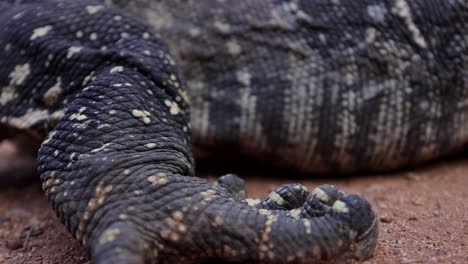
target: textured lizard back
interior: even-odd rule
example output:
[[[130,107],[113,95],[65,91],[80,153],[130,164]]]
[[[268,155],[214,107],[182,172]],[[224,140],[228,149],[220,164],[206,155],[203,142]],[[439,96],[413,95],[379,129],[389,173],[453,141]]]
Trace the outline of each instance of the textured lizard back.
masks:
[[[196,144],[219,147],[234,146],[246,153],[307,172],[374,170],[385,170],[422,162],[460,149],[468,139],[468,118],[466,109],[468,97],[467,75],[468,9],[463,1],[403,1],[282,1],[276,0],[226,1],[197,0],[193,1],[160,1],[141,11],[167,42],[185,81],[191,98],[192,128]]]

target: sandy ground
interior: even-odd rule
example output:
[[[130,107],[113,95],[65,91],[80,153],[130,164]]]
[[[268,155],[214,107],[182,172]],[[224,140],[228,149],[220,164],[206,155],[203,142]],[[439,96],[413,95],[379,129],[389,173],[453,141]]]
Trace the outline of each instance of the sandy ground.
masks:
[[[379,215],[380,235],[378,247],[373,258],[364,263],[398,263],[402,264],[419,263],[468,263],[468,159],[453,161],[447,161],[419,169],[386,175],[369,175],[364,177],[322,178],[310,180],[304,177],[279,177],[283,172],[264,173],[254,170],[237,172],[246,179],[249,194],[254,197],[262,197],[278,185],[290,182],[302,182],[310,189],[319,184],[326,183],[336,184],[346,192],[359,194],[367,198],[373,205]],[[0,190],[0,263],[88,263],[87,254],[81,247],[67,232],[50,208],[48,203],[41,191],[39,183],[25,186]],[[210,167],[211,160],[201,162],[201,167]],[[217,172],[208,170],[202,174],[209,177]],[[237,167],[228,162],[221,167]]]

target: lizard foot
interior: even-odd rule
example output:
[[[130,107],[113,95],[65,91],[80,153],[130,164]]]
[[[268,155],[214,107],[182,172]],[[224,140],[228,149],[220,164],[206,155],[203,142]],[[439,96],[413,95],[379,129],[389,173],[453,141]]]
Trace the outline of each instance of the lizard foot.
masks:
[[[150,176],[147,181],[152,184],[130,195],[121,195],[120,187],[112,188],[101,187],[96,192],[94,201],[98,207],[93,213],[90,221],[85,222],[85,227],[78,227],[78,238],[87,241],[92,254],[97,263],[191,263],[209,260],[261,262],[265,263],[288,262],[317,262],[348,257],[363,259],[369,258],[375,249],[377,238],[377,227],[376,216],[367,201],[355,195],[346,195],[339,193],[335,187],[318,187],[328,195],[337,194],[338,198],[332,203],[329,199],[322,203],[325,196],[318,191],[308,193],[305,188],[297,184],[284,185],[275,191],[286,201],[278,206],[278,199],[268,197],[256,206],[265,206],[269,204],[268,199],[277,201],[272,209],[258,208],[250,205],[237,195],[242,189],[243,182],[236,175],[225,175],[212,185],[203,179],[161,173],[156,176]],[[326,208],[322,214],[313,216],[305,213],[295,217],[290,216],[291,209],[302,202],[302,206],[295,208],[306,212],[311,200],[320,203]],[[276,208],[283,205],[284,210]]]

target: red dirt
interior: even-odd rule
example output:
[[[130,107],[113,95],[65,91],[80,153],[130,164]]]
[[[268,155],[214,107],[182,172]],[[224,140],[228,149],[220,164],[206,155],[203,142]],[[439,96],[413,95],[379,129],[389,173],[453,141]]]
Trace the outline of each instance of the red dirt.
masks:
[[[326,183],[336,184],[346,192],[359,194],[368,199],[379,214],[380,235],[379,242],[374,258],[364,263],[468,263],[468,160],[446,162],[416,170],[389,175],[376,175],[328,180],[324,179],[308,180],[301,178],[282,179],[278,177],[259,176],[251,177],[241,174],[247,182],[248,192],[255,197],[266,196],[270,190],[284,183],[300,181],[310,189],[319,184]],[[52,211],[38,184],[23,187],[0,190],[0,263],[85,263],[89,261],[84,250],[68,233]]]

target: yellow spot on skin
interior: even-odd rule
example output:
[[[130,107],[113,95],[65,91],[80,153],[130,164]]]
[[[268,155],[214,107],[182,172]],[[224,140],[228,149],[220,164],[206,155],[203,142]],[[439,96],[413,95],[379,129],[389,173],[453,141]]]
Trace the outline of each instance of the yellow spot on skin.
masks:
[[[123,220],[127,220],[128,219],[128,215],[124,214],[121,214],[117,217],[119,217],[119,219]]]
[[[8,86],[4,88],[3,91],[0,96],[0,105],[4,105],[18,97],[18,95],[15,90],[14,87],[10,86]]]
[[[283,198],[274,191],[272,191],[268,196],[270,199],[278,205],[284,205],[285,202]]]
[[[233,41],[228,41],[226,45],[227,45],[228,51],[231,55],[236,56],[240,54],[241,52],[241,48],[239,44],[237,42]]]
[[[149,124],[151,121],[152,120],[148,117],[152,115],[147,111],[143,110],[133,109],[132,111],[132,115],[136,117],[141,119],[145,124]]]
[[[208,190],[204,191],[200,193],[204,200],[206,201],[210,201],[216,193],[214,190]]]
[[[183,215],[181,211],[175,211],[172,215],[174,219],[174,220],[179,221],[179,222],[183,220]]]
[[[169,107],[169,111],[171,115],[176,115],[180,113],[180,109],[177,103],[176,102],[172,102],[166,99],[164,102],[167,107]]]
[[[52,30],[52,26],[48,25],[49,26],[46,26],[34,29],[33,33],[30,38],[30,40],[33,40],[43,36],[47,35],[50,30]]]
[[[91,211],[95,210],[99,205],[103,204],[105,197],[113,188],[112,185],[109,185],[103,188],[100,186],[97,187],[95,191],[95,196],[89,200],[87,210],[88,212]]]
[[[34,125],[42,121],[50,119],[50,116],[47,110],[40,110],[28,109],[26,113],[23,116],[19,117],[12,118],[8,120],[9,124],[13,127],[21,129],[28,129],[32,127]]]
[[[148,177],[147,180],[153,185],[158,186],[162,186],[166,185],[169,181],[168,176],[163,173],[157,173],[156,175]]]
[[[304,225],[304,226],[306,230],[306,234],[311,234],[311,221],[310,223],[309,219],[304,219],[302,220]]]
[[[218,216],[216,216],[213,223],[214,226],[222,226],[224,223],[224,219],[222,217]]]
[[[256,199],[249,198],[245,199],[245,200],[249,206],[250,206],[254,207],[258,205],[261,201],[260,199]]]
[[[292,209],[291,211],[290,209],[290,214],[292,218],[297,219],[299,219],[300,213],[301,210],[299,209]]]
[[[72,58],[75,54],[79,53],[83,48],[84,47],[76,46],[71,46],[67,51],[67,53],[66,58],[68,59]]]
[[[269,211],[266,209],[259,209],[258,212],[263,215],[267,215],[267,216],[271,215],[270,211]]]
[[[90,40],[96,40],[97,38],[97,33],[94,33],[94,32],[90,34]]]
[[[87,119],[87,116],[83,114],[82,114],[86,109],[86,107],[83,107],[79,109],[78,113],[72,114],[69,118],[69,120],[75,120],[75,119],[79,121],[81,121]]]
[[[317,187],[318,188],[315,188],[311,195],[320,201],[324,202],[328,202],[330,198],[329,197],[323,190]]]
[[[86,6],[86,9],[89,14],[91,14],[91,15],[96,13],[104,8],[104,6],[100,5],[94,5],[90,6]]]
[[[339,200],[335,202],[332,207],[335,211],[342,213],[349,213],[349,209],[345,203]]]
[[[109,72],[111,73],[122,72],[124,70],[123,66],[116,66],[112,68]]]
[[[145,144],[145,148],[146,147],[150,149],[152,149],[156,147],[156,144],[154,143],[147,143],[149,144]]]
[[[22,85],[30,73],[30,67],[29,63],[25,63],[27,64],[20,65],[16,65],[13,72],[9,74],[10,81],[10,85]]]
[[[112,228],[108,229],[101,235],[99,239],[99,243],[102,244],[111,242],[115,240],[116,236],[120,234],[120,230],[116,228]]]
[[[62,83],[60,76],[59,78],[58,76],[56,84],[49,89],[44,95],[43,97],[43,101],[48,105],[51,106],[55,104],[62,93],[61,83]]]
[[[412,38],[416,44],[420,46],[422,48],[427,48],[427,43],[416,24],[413,20],[411,12],[411,9],[406,0],[396,0],[395,5],[392,11],[399,16],[404,19],[405,23],[406,23],[408,28],[412,35]]]

